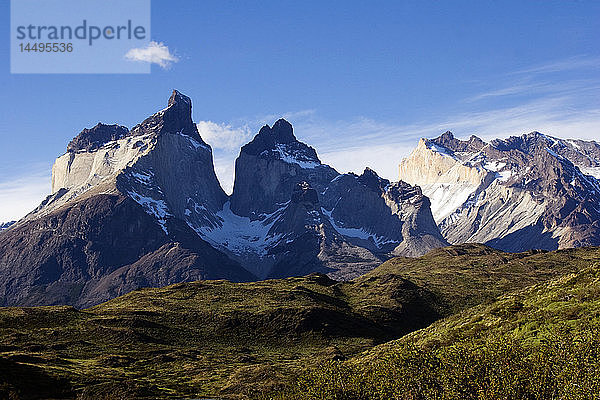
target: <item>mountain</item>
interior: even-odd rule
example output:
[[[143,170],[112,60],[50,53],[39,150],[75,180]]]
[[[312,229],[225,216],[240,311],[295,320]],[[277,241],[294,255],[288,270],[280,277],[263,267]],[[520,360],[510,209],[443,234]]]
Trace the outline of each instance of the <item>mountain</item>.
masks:
[[[351,279],[370,270],[394,254],[421,255],[431,249],[448,244],[439,233],[431,214],[429,202],[419,189],[403,182],[392,184],[368,168],[360,176],[353,174],[340,174],[331,167],[322,163],[313,148],[297,140],[291,124],[281,118],[271,127],[263,126],[251,142],[242,147],[235,164],[235,179],[233,193],[219,215],[221,225],[201,227],[190,220],[190,224],[206,240],[238,261],[247,269],[261,278],[302,275],[312,272],[321,272],[337,279]]]
[[[254,282],[199,281],[137,290],[83,311],[66,306],[0,308],[0,397],[9,398],[17,392],[21,397],[62,398],[94,399],[101,398],[239,398],[337,398],[321,391],[335,388],[347,398],[369,398],[366,392],[345,393],[356,385],[369,389],[435,377],[444,383],[457,382],[443,377],[459,378],[470,391],[469,379],[479,382],[469,372],[483,361],[476,356],[448,358],[444,370],[427,351],[452,349],[452,345],[483,341],[484,347],[506,343],[492,333],[502,331],[532,342],[560,320],[567,320],[567,328],[583,333],[583,321],[597,319],[600,295],[597,264],[600,260],[599,248],[572,249],[548,252],[505,253],[482,245],[470,244],[437,249],[420,258],[394,258],[355,281],[337,282],[322,274]],[[567,346],[555,353],[562,357],[575,356],[563,367],[578,368],[585,360],[598,361],[597,343],[578,353],[570,353]],[[528,358],[490,365],[486,371],[518,365]],[[329,367],[349,368],[354,364],[360,370],[342,369],[329,376]],[[514,354],[511,342],[501,354]],[[288,385],[298,397],[284,395]],[[386,394],[374,399],[396,397]],[[437,398],[463,398],[457,395]]]
[[[535,132],[525,135],[487,143],[474,136],[466,140],[456,139],[449,131],[435,139],[422,139],[410,156],[402,161],[399,167],[400,179],[422,188],[424,194],[431,199],[433,215],[444,237],[451,243],[478,242],[509,251],[521,251],[533,248],[548,249],[600,245],[600,174],[600,143],[558,139]]]
[[[432,217],[429,202],[416,187],[403,183],[391,183],[367,168],[362,175],[340,174],[319,160],[315,149],[297,140],[290,123],[280,119],[272,127],[264,126],[250,143],[242,147],[237,161],[233,195],[226,196],[215,175],[211,147],[204,142],[192,120],[192,103],[188,97],[174,90],[166,107],[130,129],[122,125],[101,123],[82,131],[68,144],[66,153],[58,158],[52,168],[52,193],[39,206],[0,237],[0,305],[35,305],[68,304],[80,307],[90,306],[139,288],[203,279],[224,279],[239,281],[304,275],[319,271],[339,279],[350,279],[369,271],[393,255],[421,255],[433,248],[446,245]]]
[[[184,220],[192,217],[197,223],[212,224],[216,218],[214,213],[222,207],[227,197],[220,187],[214,172],[211,149],[200,137],[191,118],[191,100],[175,90],[165,109],[151,116],[131,130],[121,126],[99,124],[93,128],[83,130],[68,146],[67,152],[57,159],[52,169],[52,194],[37,208],[0,236],[0,306],[17,305],[73,304],[80,307],[92,305],[135,289],[147,286],[162,286],[177,282],[204,279],[255,280],[254,276],[234,261],[202,240]]]

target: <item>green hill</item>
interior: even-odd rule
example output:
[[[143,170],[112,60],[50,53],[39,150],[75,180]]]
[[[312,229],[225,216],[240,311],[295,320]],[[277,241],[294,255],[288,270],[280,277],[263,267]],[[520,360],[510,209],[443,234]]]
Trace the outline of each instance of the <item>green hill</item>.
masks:
[[[178,284],[158,289],[142,289],[86,310],[69,307],[0,308],[0,398],[152,398],[246,398],[266,395],[305,398],[357,398],[351,392],[330,396],[329,392],[303,392],[329,388],[320,379],[340,369],[349,369],[349,376],[355,383],[370,377],[384,382],[396,375],[377,375],[372,368],[394,371],[390,364],[407,354],[418,360],[423,353],[440,365],[438,352],[459,344],[470,351],[470,342],[489,344],[488,336],[521,343],[524,352],[536,341],[524,333],[539,331],[541,337],[553,314],[557,318],[550,332],[561,329],[575,316],[577,332],[587,332],[580,313],[588,314],[587,308],[549,308],[538,321],[532,307],[536,301],[547,301],[532,288],[518,295],[511,295],[494,302],[499,295],[556,279],[535,289],[541,292],[572,281],[559,277],[575,273],[589,281],[590,265],[600,261],[600,250],[591,248],[543,253],[506,254],[480,245],[461,245],[438,250],[418,259],[397,258],[389,261],[370,273],[352,282],[336,282],[322,275],[247,283],[208,281]],[[582,307],[591,307],[596,291],[582,297]],[[405,370],[417,376],[426,369],[412,367]],[[515,327],[507,323],[517,318]],[[366,398],[386,398],[369,394]],[[575,332],[565,331],[566,338]]]
[[[288,389],[267,398],[306,399],[597,399],[600,393],[600,263],[596,263],[588,268],[502,296],[491,304],[479,305],[438,321],[428,327],[382,345],[377,346],[346,362],[326,362],[303,373]]]

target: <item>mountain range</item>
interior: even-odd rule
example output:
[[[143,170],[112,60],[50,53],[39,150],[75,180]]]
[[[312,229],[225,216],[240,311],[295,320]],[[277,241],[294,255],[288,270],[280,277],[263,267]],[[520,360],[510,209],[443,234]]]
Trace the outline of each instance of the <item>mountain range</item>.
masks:
[[[411,155],[400,164],[399,182],[389,182],[367,167],[361,174],[341,173],[321,162],[315,149],[297,140],[290,123],[282,119],[261,128],[252,141],[242,147],[236,162],[233,194],[224,193],[215,173],[211,146],[204,142],[192,120],[192,103],[188,97],[174,90],[166,107],[130,129],[119,125],[99,124],[78,134],[68,145],[66,153],[56,159],[52,169],[52,192],[35,210],[0,234],[0,306],[67,304],[85,308],[143,287],[160,287],[179,282],[222,279],[239,282],[322,273],[340,281],[357,278],[394,256],[415,257],[451,243],[477,242],[508,251],[516,251],[600,245],[600,145],[594,142],[556,139],[537,133],[487,143],[474,136],[463,142],[448,132],[433,140],[422,139]]]
[[[451,243],[479,242],[507,251],[522,251],[533,248],[551,250],[565,247],[600,246],[600,143],[577,140],[566,140],[550,137],[537,132],[487,143],[475,136],[465,141],[456,139],[449,131],[432,140],[422,139],[414,151],[400,163],[399,178],[422,188],[423,193],[430,198],[434,217],[444,237]]]

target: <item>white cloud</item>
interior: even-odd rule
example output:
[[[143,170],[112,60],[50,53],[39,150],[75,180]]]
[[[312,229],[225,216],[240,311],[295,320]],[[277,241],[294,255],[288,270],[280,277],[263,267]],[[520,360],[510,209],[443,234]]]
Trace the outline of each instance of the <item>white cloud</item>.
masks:
[[[131,61],[151,63],[157,64],[164,69],[170,68],[171,64],[179,61],[179,58],[172,54],[167,46],[162,43],[158,43],[152,40],[146,47],[140,48],[134,48],[128,51],[125,55],[125,59]]]
[[[252,132],[248,125],[237,127],[233,127],[229,124],[221,124],[210,121],[201,121],[196,124],[201,137],[215,149],[232,150],[239,150],[239,148],[250,140],[252,136]]]
[[[234,164],[237,154],[230,153],[223,156],[215,156],[214,160],[215,168],[215,172],[217,176],[222,188],[227,194],[231,194],[233,192],[234,174]]]
[[[38,206],[41,202],[50,192],[50,180],[49,171],[41,171],[28,176],[21,176],[8,180],[0,181],[0,222],[5,222],[13,220],[17,220],[21,218]]]

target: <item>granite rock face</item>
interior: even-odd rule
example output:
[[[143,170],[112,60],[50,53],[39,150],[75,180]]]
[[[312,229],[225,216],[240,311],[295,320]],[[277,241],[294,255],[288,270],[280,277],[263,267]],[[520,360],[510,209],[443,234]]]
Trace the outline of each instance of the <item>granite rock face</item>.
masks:
[[[242,147],[237,161],[234,190],[230,197],[223,192],[214,170],[212,150],[202,139],[192,119],[192,104],[190,98],[174,90],[166,108],[152,115],[131,129],[116,125],[99,124],[78,134],[52,167],[52,193],[34,210],[0,235],[0,305],[37,305],[66,304],[87,307],[145,286],[161,286],[184,281],[203,279],[225,279],[240,281],[300,275],[321,272],[338,279],[350,279],[367,272],[394,255],[415,256],[447,244],[433,221],[430,204],[419,188],[403,182],[393,183],[379,177],[369,168],[361,175],[341,174],[319,160],[316,150],[296,139],[291,124],[281,118],[272,127],[264,126],[250,143]]]
[[[290,123],[280,118],[272,127],[264,126],[251,142],[242,147],[240,154],[235,163],[235,181],[233,193],[231,197],[231,210],[238,215],[249,217],[253,220],[258,219],[261,213],[269,213],[275,211],[279,205],[287,202],[292,191],[296,184],[303,181],[309,182],[316,191],[322,192],[327,184],[339,174],[334,169],[321,163],[317,156],[315,149],[297,140],[293,133],[293,129]]]
[[[123,127],[102,125],[82,132],[71,143],[66,154],[58,158],[53,166],[52,193],[39,207],[2,234],[0,241],[0,292],[3,296],[3,305],[71,304],[78,306],[89,306],[143,286],[160,286],[187,280],[207,279],[254,280],[255,276],[201,239],[188,224],[188,219],[201,226],[211,225],[217,220],[214,214],[222,208],[227,199],[215,175],[210,147],[201,139],[191,117],[191,100],[175,90],[166,107],[129,131]]]
[[[419,189],[403,182],[395,183],[379,178],[375,172],[368,169],[360,176],[353,174],[341,174],[321,162],[313,148],[297,140],[289,123],[279,119],[272,127],[264,126],[251,142],[243,146],[237,160],[233,194],[219,216],[223,222],[221,226],[196,229],[204,239],[240,262],[250,271],[261,278],[290,276],[320,271],[338,279],[351,279],[373,268],[382,261],[393,255],[421,255],[430,250],[447,244],[433,221],[427,198],[422,195]]]
[[[549,249],[600,245],[600,184],[597,178],[600,164],[600,145],[594,142],[556,139],[537,132],[487,143],[473,136],[467,141],[458,140],[448,132],[433,140],[422,139],[413,153],[400,164],[400,179],[419,186],[431,200],[433,214],[445,238],[451,243],[478,242],[509,251],[521,251],[534,248]]]

